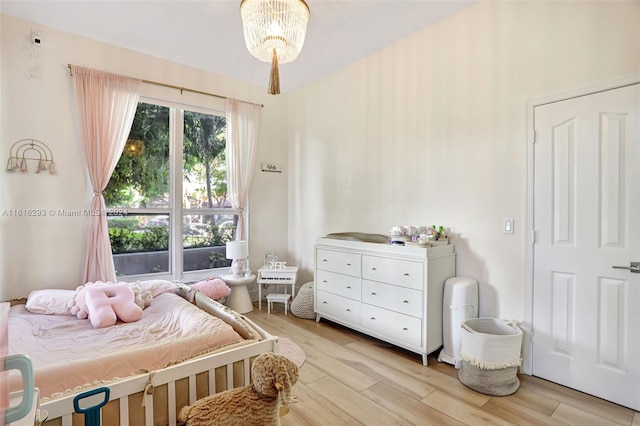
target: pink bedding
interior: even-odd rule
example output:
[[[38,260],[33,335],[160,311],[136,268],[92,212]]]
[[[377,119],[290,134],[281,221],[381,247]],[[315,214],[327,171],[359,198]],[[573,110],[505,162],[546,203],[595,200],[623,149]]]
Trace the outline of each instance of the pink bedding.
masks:
[[[93,328],[89,320],[79,320],[73,316],[32,314],[22,305],[12,306],[9,315],[9,353],[27,353],[34,363],[36,385],[40,390],[43,397],[97,381],[105,381],[129,376],[138,370],[155,370],[175,362],[184,360],[244,340],[229,324],[207,313],[176,294],[164,293],[153,299],[152,305],[145,309],[141,320],[130,323],[119,322],[113,326],[97,329]]]

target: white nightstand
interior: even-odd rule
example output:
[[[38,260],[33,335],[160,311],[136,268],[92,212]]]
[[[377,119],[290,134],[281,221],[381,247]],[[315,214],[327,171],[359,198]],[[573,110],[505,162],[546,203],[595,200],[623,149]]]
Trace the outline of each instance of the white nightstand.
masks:
[[[253,282],[256,278],[256,275],[242,276],[236,276],[228,274],[220,277],[231,289],[231,292],[226,301],[226,305],[233,310],[239,313],[245,313],[253,311],[253,306],[247,286]]]
[[[258,270],[258,275],[257,279],[259,296],[259,309],[261,309],[262,295],[262,284],[291,285],[291,292],[290,296],[292,300],[295,295],[295,286],[297,278],[298,266],[288,266],[280,269],[271,269],[267,267],[263,267]]]

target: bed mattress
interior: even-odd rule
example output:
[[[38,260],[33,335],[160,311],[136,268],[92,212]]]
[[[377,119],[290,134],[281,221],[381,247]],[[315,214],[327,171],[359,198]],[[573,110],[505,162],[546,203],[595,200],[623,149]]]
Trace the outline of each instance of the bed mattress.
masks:
[[[31,357],[35,372],[35,385],[41,390],[41,397],[48,397],[89,384],[106,382],[141,372],[156,370],[178,362],[244,341],[241,335],[230,325],[221,319],[206,312],[175,293],[163,293],[154,298],[151,306],[145,309],[142,319],[131,323],[118,322],[115,326],[95,329],[88,320],[79,320],[73,316],[33,314],[26,310],[24,305],[14,305],[9,312],[9,353],[24,353]]]

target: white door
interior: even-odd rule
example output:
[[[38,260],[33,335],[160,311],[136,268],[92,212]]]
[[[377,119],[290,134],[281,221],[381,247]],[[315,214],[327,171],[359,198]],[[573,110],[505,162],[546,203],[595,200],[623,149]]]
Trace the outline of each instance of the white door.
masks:
[[[534,148],[534,279],[532,371],[535,375],[640,411],[640,270],[616,269],[612,266],[630,267],[630,262],[640,262],[640,83],[629,86],[536,107],[534,116],[536,133]]]

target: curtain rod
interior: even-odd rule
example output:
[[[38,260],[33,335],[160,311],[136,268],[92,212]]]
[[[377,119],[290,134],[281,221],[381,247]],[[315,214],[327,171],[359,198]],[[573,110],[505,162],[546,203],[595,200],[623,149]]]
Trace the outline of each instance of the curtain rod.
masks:
[[[140,79],[143,83],[155,85],[163,87],[175,89],[180,90],[181,95],[185,91],[189,92],[203,95],[210,96],[223,99],[227,99],[227,97],[225,96],[193,89],[165,83],[148,80]],[[72,65],[67,63],[67,66],[70,71],[70,75],[73,76],[72,69]],[[247,103],[264,107],[264,105],[251,102],[247,102]]]

